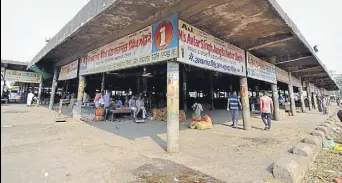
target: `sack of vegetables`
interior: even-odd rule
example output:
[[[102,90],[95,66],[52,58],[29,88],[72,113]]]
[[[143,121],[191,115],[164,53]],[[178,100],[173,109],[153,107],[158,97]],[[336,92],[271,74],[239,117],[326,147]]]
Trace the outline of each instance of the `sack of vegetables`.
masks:
[[[197,116],[195,116],[195,119],[193,114],[193,119],[190,123],[190,128],[195,129],[201,130],[210,129],[212,128],[212,123],[211,118],[207,115],[206,115],[201,118]]]

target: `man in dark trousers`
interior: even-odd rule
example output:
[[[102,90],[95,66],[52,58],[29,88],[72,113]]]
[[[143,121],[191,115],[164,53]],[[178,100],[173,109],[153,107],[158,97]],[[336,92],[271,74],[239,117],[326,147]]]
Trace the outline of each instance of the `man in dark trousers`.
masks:
[[[342,110],[339,110],[337,114],[337,115],[340,120],[341,123],[342,121]]]

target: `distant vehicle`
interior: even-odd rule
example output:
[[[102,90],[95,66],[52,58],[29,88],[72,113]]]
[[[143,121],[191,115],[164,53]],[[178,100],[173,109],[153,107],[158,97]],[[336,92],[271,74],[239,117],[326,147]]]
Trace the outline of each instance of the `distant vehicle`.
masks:
[[[8,100],[9,98],[9,102],[17,102],[21,101],[21,95],[16,92],[13,92],[11,91],[8,96],[9,96]]]

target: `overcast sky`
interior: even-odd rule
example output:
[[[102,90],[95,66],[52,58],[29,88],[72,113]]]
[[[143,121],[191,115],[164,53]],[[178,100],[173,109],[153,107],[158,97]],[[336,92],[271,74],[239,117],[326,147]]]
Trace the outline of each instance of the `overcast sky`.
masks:
[[[6,59],[22,61],[30,61],[40,50],[45,44],[45,38],[52,38],[67,22],[73,18],[76,14],[89,0],[22,0],[18,1],[10,0],[1,0],[1,58]],[[342,0],[278,0],[284,9],[300,30],[311,45],[318,45],[319,52],[318,55],[323,63],[326,65],[329,70],[334,70],[342,73],[342,24],[340,19],[342,16]]]

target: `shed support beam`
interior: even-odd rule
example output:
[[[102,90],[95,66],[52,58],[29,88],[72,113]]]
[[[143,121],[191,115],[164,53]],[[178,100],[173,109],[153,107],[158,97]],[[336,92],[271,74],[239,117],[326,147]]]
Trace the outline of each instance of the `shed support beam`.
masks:
[[[288,63],[295,62],[305,59],[313,57],[314,56],[304,56],[306,57],[302,57],[290,60],[279,62],[275,64],[278,65]]]
[[[296,115],[296,110],[294,97],[293,88],[292,79],[291,72],[289,72],[289,78],[290,84],[288,86],[289,91],[290,103],[290,107],[291,115],[294,116]]]
[[[101,93],[103,93],[105,89],[105,80],[106,78],[105,77],[106,73],[102,73],[102,77],[101,88]]]
[[[241,77],[240,78],[240,89],[242,105],[242,110],[243,122],[243,126],[244,130],[249,130],[251,129],[250,114],[249,99],[248,92],[248,88],[247,77],[243,76]]]
[[[306,82],[306,89],[309,105],[309,109],[311,112],[312,108],[312,94],[310,90],[309,82]]]
[[[183,109],[184,111],[187,115],[187,73],[185,69],[183,69],[183,106],[184,104]]]
[[[55,95],[58,82],[57,84],[57,81],[58,69],[59,68],[55,67],[54,72],[52,84],[50,98],[49,109],[52,110],[53,108]]]
[[[314,106],[315,110],[318,110],[318,105],[317,98],[317,94],[315,93],[313,94]]]
[[[271,84],[271,87],[273,95],[274,111],[274,118],[277,122],[278,121],[280,120],[279,111],[279,102],[278,89],[277,84]]]
[[[38,90],[38,94],[37,105],[40,105],[41,97],[42,90],[43,80],[43,76],[41,76],[41,77]]]
[[[178,152],[179,150],[179,63],[169,61],[168,63],[167,61],[167,152],[172,153]]]
[[[322,68],[322,66],[313,66],[315,67],[311,67],[307,68],[294,71],[292,71],[292,73],[305,72],[307,72],[315,69]]]
[[[211,110],[214,110],[214,94],[213,79],[213,72],[210,72],[210,91],[211,105]]]
[[[255,50],[269,46],[275,44],[284,42],[294,39],[294,36],[290,36],[292,37],[289,37],[278,40],[266,43],[256,46],[250,48],[247,50]]]
[[[299,88],[300,97],[301,107],[303,114],[305,111],[305,107],[304,96],[303,95],[304,93],[302,85],[302,81],[300,77],[299,79],[300,79],[301,86],[299,86],[298,90]]]

